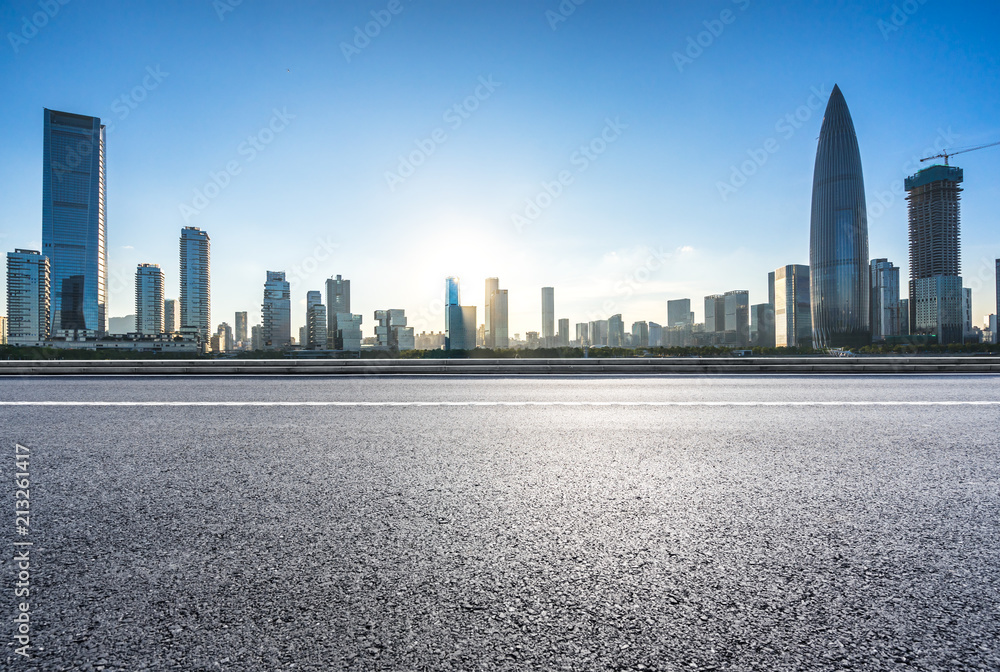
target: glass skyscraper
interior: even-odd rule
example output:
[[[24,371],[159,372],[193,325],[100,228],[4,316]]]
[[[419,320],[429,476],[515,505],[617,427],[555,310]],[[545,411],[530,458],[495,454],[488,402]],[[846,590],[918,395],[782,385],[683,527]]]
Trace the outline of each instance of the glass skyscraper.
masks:
[[[147,335],[156,335],[164,333],[164,323],[163,274],[158,264],[143,263],[138,265],[135,280],[135,329],[138,334]]]
[[[51,331],[54,336],[75,331],[78,335],[103,336],[106,330],[107,272],[105,162],[105,129],[99,118],[44,109],[43,173],[42,254],[50,260]]]
[[[542,315],[542,329],[541,334],[544,347],[550,347],[554,346],[555,328],[554,305],[554,288],[550,287],[544,287],[541,289]]]
[[[856,347],[871,344],[869,313],[870,286],[867,217],[861,160],[856,134],[848,107],[839,87],[835,85],[827,105],[819,137],[813,180],[810,243],[810,276],[813,347]]]
[[[210,239],[207,233],[196,227],[185,227],[182,231],[180,241],[180,332],[192,335],[197,334],[203,343],[207,343],[210,337]]]
[[[280,349],[288,347],[291,343],[290,306],[290,283],[286,280],[284,272],[267,271],[262,308],[262,333],[263,345],[265,349]]]

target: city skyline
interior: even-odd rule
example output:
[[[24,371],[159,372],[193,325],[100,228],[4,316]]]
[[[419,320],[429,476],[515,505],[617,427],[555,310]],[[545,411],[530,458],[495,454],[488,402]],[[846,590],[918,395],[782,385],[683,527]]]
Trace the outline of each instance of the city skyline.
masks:
[[[996,10],[988,4],[961,14],[925,4],[900,27],[891,22],[892,5],[842,10],[811,6],[794,19],[755,3],[721,3],[718,8],[637,6],[629,13],[589,3],[553,26],[546,12],[559,11],[557,2],[514,7],[482,6],[455,9],[481,44],[460,68],[448,57],[464,38],[444,32],[441,4],[407,5],[372,43],[348,60],[341,48],[385,3],[332,9],[306,4],[277,28],[302,38],[275,58],[251,54],[238,31],[267,24],[276,5],[241,5],[228,12],[139,6],[130,19],[99,7],[85,15],[67,7],[33,38],[2,55],[9,95],[8,141],[0,150],[4,173],[0,235],[7,249],[41,249],[38,203],[41,199],[39,110],[44,107],[97,115],[107,125],[109,317],[132,313],[134,268],[141,263],[161,264],[166,298],[179,297],[179,269],[171,248],[182,226],[199,226],[216,241],[212,265],[226,283],[213,283],[212,311],[229,321],[238,310],[258,314],[260,280],[268,269],[284,269],[290,278],[293,328],[306,323],[306,295],[337,273],[355,279],[355,312],[368,316],[387,305],[403,307],[416,331],[440,331],[444,321],[439,279],[452,273],[470,288],[499,276],[509,292],[509,334],[541,331],[539,287],[554,286],[560,294],[556,317],[579,323],[622,313],[626,325],[640,319],[666,323],[666,300],[690,297],[700,322],[701,297],[739,287],[748,289],[752,305],[765,301],[767,272],[784,265],[808,263],[809,181],[824,104],[835,81],[848,93],[865,170],[872,258],[888,258],[908,277],[904,179],[926,165],[917,160],[946,148],[973,146],[1000,136],[993,114],[999,94],[988,86]],[[994,217],[1000,149],[964,155],[963,248],[975,322],[994,310]],[[100,69],[62,59],[93,22],[125,34],[165,35],[178,25],[189,42],[211,34],[211,47],[189,54],[156,40],[127,39],[116,45],[117,63]],[[584,44],[616,43],[629,30],[639,39],[610,61],[585,55],[573,68],[532,75],[531,62],[556,62]],[[388,70],[417,38],[430,32],[445,40],[399,72]],[[694,58],[687,49],[728,7],[736,18]],[[761,78],[743,55],[763,63],[797,61],[781,77]],[[409,76],[422,83],[421,64],[443,74],[442,82],[419,90],[403,85]],[[531,35],[533,47],[511,60],[505,38]],[[13,31],[27,9],[12,4],[0,18]],[[241,89],[210,90],[212,78],[232,73]],[[345,110],[330,87],[354,96],[362,110]],[[185,109],[194,92],[206,95],[204,112]],[[820,58],[805,46],[816,40],[838,59]],[[413,155],[421,161],[411,176],[399,160]],[[238,69],[222,53],[244,53],[246,66]],[[932,56],[934,45],[951,45],[944,62]],[[378,83],[403,86],[396,94],[376,93]],[[905,64],[893,56],[902,48],[916,51]],[[330,70],[321,74],[312,62],[319,53]],[[834,38],[851,33],[851,54]],[[434,151],[419,159],[422,141]],[[402,176],[391,189],[385,174]],[[339,164],[326,160],[336,145]],[[477,291],[470,304],[485,308]],[[170,137],[184,129],[185,143]]]

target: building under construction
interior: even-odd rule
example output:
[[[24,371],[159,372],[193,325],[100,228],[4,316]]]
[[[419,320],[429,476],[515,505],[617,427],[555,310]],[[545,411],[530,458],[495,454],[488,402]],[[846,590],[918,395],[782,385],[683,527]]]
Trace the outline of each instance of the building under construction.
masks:
[[[960,198],[963,169],[946,165],[933,165],[905,179],[905,188],[908,193],[910,282],[909,287],[909,321],[912,334],[935,335],[939,344],[963,343],[963,291],[960,273]]]

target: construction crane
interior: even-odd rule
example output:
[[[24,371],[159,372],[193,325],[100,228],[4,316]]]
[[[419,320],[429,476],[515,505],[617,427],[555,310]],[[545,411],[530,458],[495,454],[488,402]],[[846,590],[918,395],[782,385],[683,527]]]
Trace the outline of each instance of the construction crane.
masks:
[[[948,158],[955,155],[977,150],[994,146],[1000,145],[1000,141],[974,147],[962,149],[951,152],[944,151],[940,154],[920,159],[921,162],[944,157],[946,167],[948,164]]]

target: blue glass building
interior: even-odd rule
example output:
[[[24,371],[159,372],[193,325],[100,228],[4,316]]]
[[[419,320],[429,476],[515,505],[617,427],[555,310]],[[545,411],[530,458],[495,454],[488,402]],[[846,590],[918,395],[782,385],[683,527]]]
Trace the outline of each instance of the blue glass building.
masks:
[[[105,129],[99,118],[44,109],[42,254],[49,258],[51,277],[51,332],[54,337],[73,331],[77,335],[102,336],[106,331],[107,274],[105,162]]]
[[[871,336],[869,312],[870,285],[867,217],[861,160],[855,131],[848,107],[839,87],[835,85],[828,102],[820,133],[814,171],[812,199],[810,247],[810,285],[813,347],[857,347],[870,344]]]

